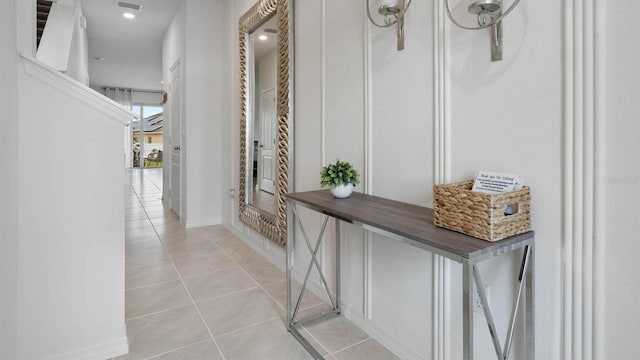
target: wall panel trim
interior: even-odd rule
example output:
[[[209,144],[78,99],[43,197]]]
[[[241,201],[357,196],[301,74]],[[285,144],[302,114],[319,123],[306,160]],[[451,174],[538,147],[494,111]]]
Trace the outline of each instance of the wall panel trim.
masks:
[[[433,138],[434,148],[434,166],[433,170],[434,184],[446,183],[450,181],[451,162],[450,152],[450,117],[448,97],[449,93],[448,87],[449,79],[449,55],[447,47],[448,25],[445,15],[443,0],[434,1],[433,14],[433,74],[434,80],[433,89],[434,103],[433,118],[434,134]],[[450,360],[451,337],[457,334],[451,334],[451,310],[450,306],[451,300],[450,284],[451,286],[450,261],[444,257],[433,254],[433,305],[432,312],[433,320],[432,359]]]
[[[564,101],[563,228],[563,295],[562,354],[565,359],[592,359],[603,358],[604,350],[602,344],[601,328],[602,302],[598,297],[603,291],[604,185],[604,138],[605,134],[603,108],[605,101],[602,83],[604,74],[601,26],[604,14],[602,2],[594,0],[579,1],[569,0],[564,3],[564,70]]]

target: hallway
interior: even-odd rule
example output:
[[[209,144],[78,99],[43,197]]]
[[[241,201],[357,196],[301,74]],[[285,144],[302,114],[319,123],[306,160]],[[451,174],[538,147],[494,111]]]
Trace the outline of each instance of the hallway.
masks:
[[[135,170],[126,171],[125,205],[126,209],[126,322],[130,353],[117,359],[226,359],[295,360],[311,358],[286,330],[286,303],[285,276],[283,272],[221,225],[186,230],[181,226],[177,217],[162,206],[162,169]],[[306,327],[307,333],[327,359],[335,360],[358,359],[397,359],[394,355],[343,317]],[[301,309],[316,312],[327,306],[317,297],[307,291]]]

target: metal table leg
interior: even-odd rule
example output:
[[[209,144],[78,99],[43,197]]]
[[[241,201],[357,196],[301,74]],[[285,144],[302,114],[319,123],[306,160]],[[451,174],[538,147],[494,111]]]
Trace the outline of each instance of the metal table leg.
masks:
[[[473,359],[473,288],[475,281],[482,307],[498,360],[508,360],[513,340],[518,313],[521,307],[523,291],[526,295],[525,305],[526,339],[526,345],[527,359],[533,360],[533,321],[534,317],[533,306],[533,246],[529,244],[524,247],[521,265],[517,280],[518,286],[516,290],[515,299],[505,340],[504,347],[500,344],[490,307],[489,307],[481,275],[475,262],[467,260],[463,261],[463,359]]]
[[[302,335],[297,328],[308,323],[317,321],[324,318],[340,314],[340,233],[339,220],[336,219],[336,261],[335,265],[336,277],[336,283],[335,296],[333,296],[321,267],[317,259],[317,254],[322,243],[323,237],[328,221],[328,216],[324,217],[322,227],[316,241],[315,246],[312,245],[306,231],[296,210],[295,204],[291,203],[287,207],[288,224],[287,259],[286,269],[287,283],[287,326],[288,330],[309,353],[316,359],[325,359]],[[314,266],[318,272],[323,286],[332,305],[333,311],[321,314],[310,319],[306,319],[301,321],[295,321]],[[293,228],[294,220],[298,225],[303,236],[309,252],[311,256],[305,275],[301,290],[294,305],[292,290],[292,270],[295,241],[295,237],[293,233]]]
[[[463,264],[463,360],[473,360],[473,327],[474,329],[473,320],[473,279],[472,268],[470,265],[468,260],[464,260],[462,266]]]

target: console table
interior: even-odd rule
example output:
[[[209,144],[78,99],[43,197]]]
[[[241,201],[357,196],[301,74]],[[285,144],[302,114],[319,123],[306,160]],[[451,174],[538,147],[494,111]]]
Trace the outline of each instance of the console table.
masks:
[[[476,282],[483,310],[498,359],[506,360],[509,356],[519,309],[524,307],[525,322],[526,358],[532,360],[534,356],[534,304],[533,299],[534,231],[528,232],[495,242],[489,242],[437,227],[433,223],[433,209],[354,192],[349,199],[335,199],[328,190],[287,194],[288,239],[286,251],[287,303],[287,329],[306,349],[316,359],[325,359],[298,331],[301,326],[340,314],[340,222],[346,222],[386,236],[392,241],[397,240],[445,257],[462,264],[463,308],[463,358],[473,360],[473,323],[473,286]],[[481,276],[476,264],[488,259],[514,251],[522,251],[522,261],[519,271],[513,275],[518,286],[503,347],[498,339],[491,310],[488,305]],[[319,271],[321,284],[326,291],[332,307],[331,311],[298,321],[297,316],[301,301],[308,284],[310,273],[314,266]],[[318,262],[317,256],[329,218],[335,218],[335,287],[332,291]],[[294,224],[298,226],[311,257],[300,292],[295,303],[292,296],[292,262],[296,240]],[[302,206],[324,214],[321,229],[315,244],[311,242],[298,213],[297,206]],[[523,296],[525,300],[522,307]]]

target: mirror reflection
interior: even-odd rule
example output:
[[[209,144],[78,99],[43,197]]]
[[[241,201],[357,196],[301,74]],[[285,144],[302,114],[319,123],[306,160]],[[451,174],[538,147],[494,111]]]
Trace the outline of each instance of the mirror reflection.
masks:
[[[247,186],[247,203],[271,214],[276,214],[275,184],[276,176],[276,135],[277,113],[276,99],[277,71],[277,16],[272,16],[249,35],[250,56],[249,67],[249,97],[250,111],[247,121],[249,135],[251,140],[248,144],[248,152],[249,166],[251,170]]]

